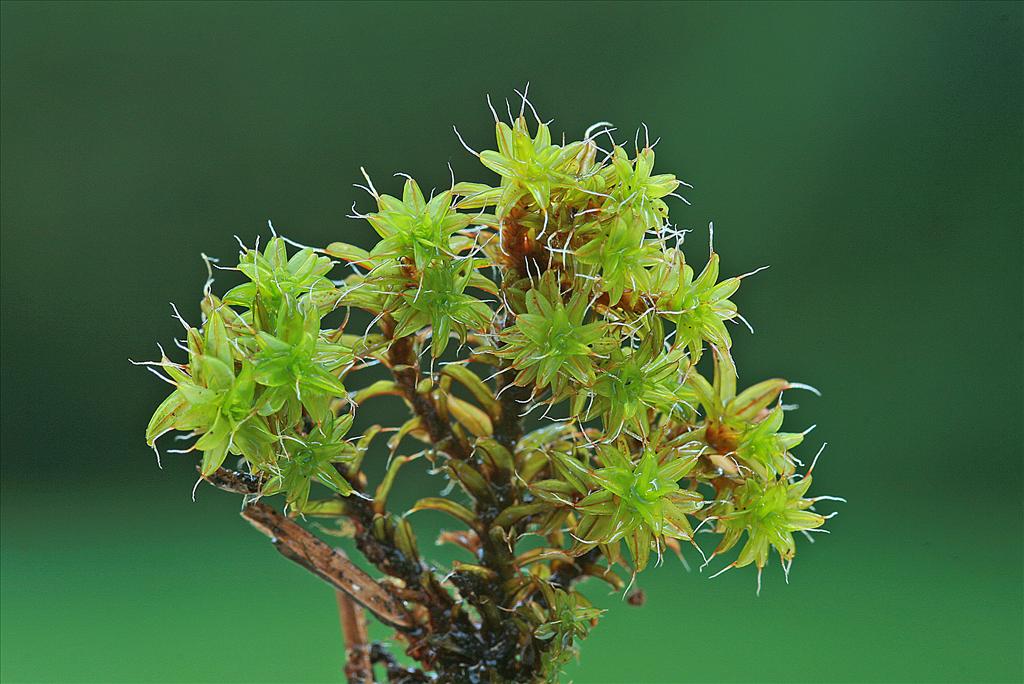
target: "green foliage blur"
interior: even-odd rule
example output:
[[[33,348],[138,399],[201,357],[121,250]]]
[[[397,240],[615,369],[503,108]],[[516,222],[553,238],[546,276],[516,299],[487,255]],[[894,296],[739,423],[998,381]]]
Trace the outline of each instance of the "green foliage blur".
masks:
[[[383,192],[399,195],[401,171],[429,186],[448,187],[448,159],[458,177],[471,177],[479,162],[458,148],[451,126],[479,150],[492,141],[485,93],[499,106],[529,79],[533,103],[576,137],[599,117],[629,131],[645,123],[658,138],[658,166],[691,182],[690,207],[672,208],[693,254],[706,249],[709,220],[728,275],[772,265],[732,297],[758,332],[732,330],[742,387],[775,374],[819,386],[825,398],[801,398],[800,418],[830,437],[814,475],[850,500],[784,583],[780,569],[768,570],[758,599],[751,574],[729,573],[712,580],[671,560],[641,577],[647,605],[637,608],[595,586],[591,599],[610,611],[587,640],[582,663],[568,668],[577,682],[758,682],[1021,681],[1022,602],[1022,151],[1024,15],[1020,4],[119,4],[3,3],[0,8],[0,175],[2,342],[0,677],[4,682],[339,682],[343,653],[331,590],[280,558],[237,515],[236,498],[202,486],[191,503],[194,459],[166,454],[160,471],[140,431],[167,388],[126,360],[157,357],[155,343],[181,331],[165,300],[196,321],[206,268],[198,253],[228,257],[273,225],[299,242],[373,244],[373,228],[346,218],[354,201],[368,208],[358,167],[367,166]],[[412,463],[396,501],[435,495],[417,486]],[[238,649],[254,632],[260,635],[258,660]],[[384,452],[367,456],[366,468],[383,468]],[[216,274],[224,288],[244,281]]]

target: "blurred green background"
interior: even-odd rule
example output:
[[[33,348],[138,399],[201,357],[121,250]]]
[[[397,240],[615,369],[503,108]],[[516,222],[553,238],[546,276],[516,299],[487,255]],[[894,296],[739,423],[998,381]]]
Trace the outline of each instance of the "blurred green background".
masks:
[[[815,473],[817,490],[850,499],[816,545],[802,544],[789,587],[773,566],[757,599],[752,572],[732,572],[712,581],[671,561],[640,578],[649,603],[636,609],[594,585],[588,593],[610,610],[565,678],[578,682],[1016,682],[1022,679],[1022,23],[1021,4],[59,4],[6,2],[2,8],[2,680],[12,682],[339,682],[343,654],[332,591],[280,557],[237,517],[238,499],[206,487],[190,502],[195,477],[189,457],[165,455],[162,471],[143,442],[143,425],[167,388],[127,358],[151,358],[180,331],[166,302],[195,322],[205,270],[198,253],[232,258],[236,240],[265,235],[267,219],[299,242],[369,241],[369,226],[345,218],[353,202],[370,204],[353,186],[364,164],[384,191],[398,190],[397,170],[415,175],[427,186],[448,184],[448,161],[463,180],[491,178],[457,143],[452,123],[477,150],[493,145],[485,92],[501,100],[529,80],[531,98],[555,129],[577,137],[594,120],[612,120],[627,138],[643,121],[659,137],[658,166],[692,182],[691,207],[672,207],[695,259],[705,252],[710,219],[726,274],[773,266],[744,284],[737,300],[758,334],[736,333],[736,357],[747,382],[778,375],[818,385],[825,397],[803,396],[790,425],[818,425],[802,455],[830,442]],[[405,479],[401,498],[435,494],[441,485],[421,474]],[[424,514],[420,522],[430,534],[442,521]]]

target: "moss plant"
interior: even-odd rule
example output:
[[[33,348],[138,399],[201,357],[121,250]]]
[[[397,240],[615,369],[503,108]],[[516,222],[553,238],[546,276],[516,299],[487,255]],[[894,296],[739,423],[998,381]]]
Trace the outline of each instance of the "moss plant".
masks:
[[[683,233],[669,223],[669,204],[682,184],[673,174],[655,174],[653,145],[618,145],[609,126],[596,125],[579,141],[556,144],[546,123],[529,120],[521,113],[496,123],[496,148],[473,154],[498,177],[489,183],[459,182],[429,196],[409,177],[398,196],[384,194],[365,178],[376,209],[364,216],[381,238],[370,251],[338,241],[320,249],[295,247],[281,236],[241,252],[237,268],[247,281],[220,296],[204,287],[202,325],[186,328],[183,364],[164,357],[154,364],[175,388],[154,413],[145,435],[150,445],[170,430],[186,433],[205,481],[243,496],[243,516],[272,539],[279,551],[335,587],[348,646],[346,672],[350,681],[553,682],[601,615],[578,589],[589,578],[622,591],[653,561],[692,550],[719,571],[753,565],[759,578],[773,551],[787,573],[796,551],[794,534],[817,530],[826,521],[807,494],[812,474],[791,453],[807,432],[784,432],[783,391],[803,386],[780,379],[763,380],[739,392],[727,324],[742,320],[732,300],[745,276],[720,278],[718,253],[695,265],[681,250]],[[464,558],[443,569],[422,554],[414,523],[418,510],[442,511],[456,526],[438,541],[459,547]],[[424,495],[409,511],[392,511],[387,497],[403,465],[418,457],[430,462],[435,484],[420,482]],[[302,525],[314,519],[336,519],[378,575],[371,577]],[[405,423],[352,432],[355,417],[386,395],[399,397],[409,411]],[[402,666],[384,645],[367,641],[365,610],[395,630],[395,641],[419,667]],[[385,477],[371,484],[362,467],[371,443],[386,436],[391,455]],[[367,312],[368,325],[326,325],[323,318],[337,310]],[[387,379],[363,380],[374,365],[387,370]],[[717,546],[697,543],[704,536],[718,538]]]

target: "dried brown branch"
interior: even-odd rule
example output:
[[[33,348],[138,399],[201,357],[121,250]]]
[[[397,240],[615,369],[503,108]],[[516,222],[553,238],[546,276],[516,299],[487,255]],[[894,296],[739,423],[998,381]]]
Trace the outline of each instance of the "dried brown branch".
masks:
[[[349,597],[348,593],[338,590],[336,594],[340,620],[343,634],[346,645],[346,662],[344,670],[347,680],[352,684],[374,684],[373,666],[370,656],[370,648],[367,623],[364,609]]]
[[[246,505],[240,514],[255,527],[269,537],[281,554],[317,575],[340,591],[344,592],[386,624],[401,630],[415,629],[416,625],[403,604],[372,578],[332,548],[296,523],[265,504],[257,502]]]

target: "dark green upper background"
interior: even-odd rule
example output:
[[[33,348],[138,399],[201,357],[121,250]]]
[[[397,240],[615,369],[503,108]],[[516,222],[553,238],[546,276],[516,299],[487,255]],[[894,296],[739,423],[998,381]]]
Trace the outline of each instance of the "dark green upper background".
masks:
[[[485,92],[501,101],[529,79],[531,98],[556,131],[578,137],[592,121],[611,120],[626,138],[644,121],[658,137],[658,167],[692,182],[691,206],[673,205],[673,221],[689,229],[688,255],[701,260],[711,219],[726,275],[772,266],[745,283],[735,299],[758,333],[737,330],[735,352],[744,382],[779,375],[819,386],[787,420],[796,429],[818,424],[800,455],[830,443],[815,473],[817,491],[848,497],[829,535],[801,545],[789,587],[774,566],[756,599],[753,572],[732,572],[712,581],[672,560],[640,577],[649,605],[637,610],[595,586],[590,594],[609,611],[569,673],[576,682],[1021,681],[1022,559],[1022,6],[1018,4],[177,4],[2,4],[2,680],[6,681],[337,681],[343,655],[330,590],[279,557],[235,516],[238,500],[204,487],[192,504],[190,457],[165,455],[161,472],[143,441],[143,426],[167,388],[126,358],[151,358],[179,332],[166,302],[196,322],[204,269],[198,253],[232,258],[236,234],[250,243],[268,221],[301,242],[369,241],[369,226],[344,218],[353,202],[368,210],[368,197],[352,187],[365,165],[381,190],[397,191],[396,170],[416,175],[426,187],[447,185],[449,161],[461,180],[492,180],[453,136],[452,123],[477,150],[494,145]],[[436,494],[440,483],[415,474],[403,484],[405,497]],[[424,514],[423,548],[441,521]]]

